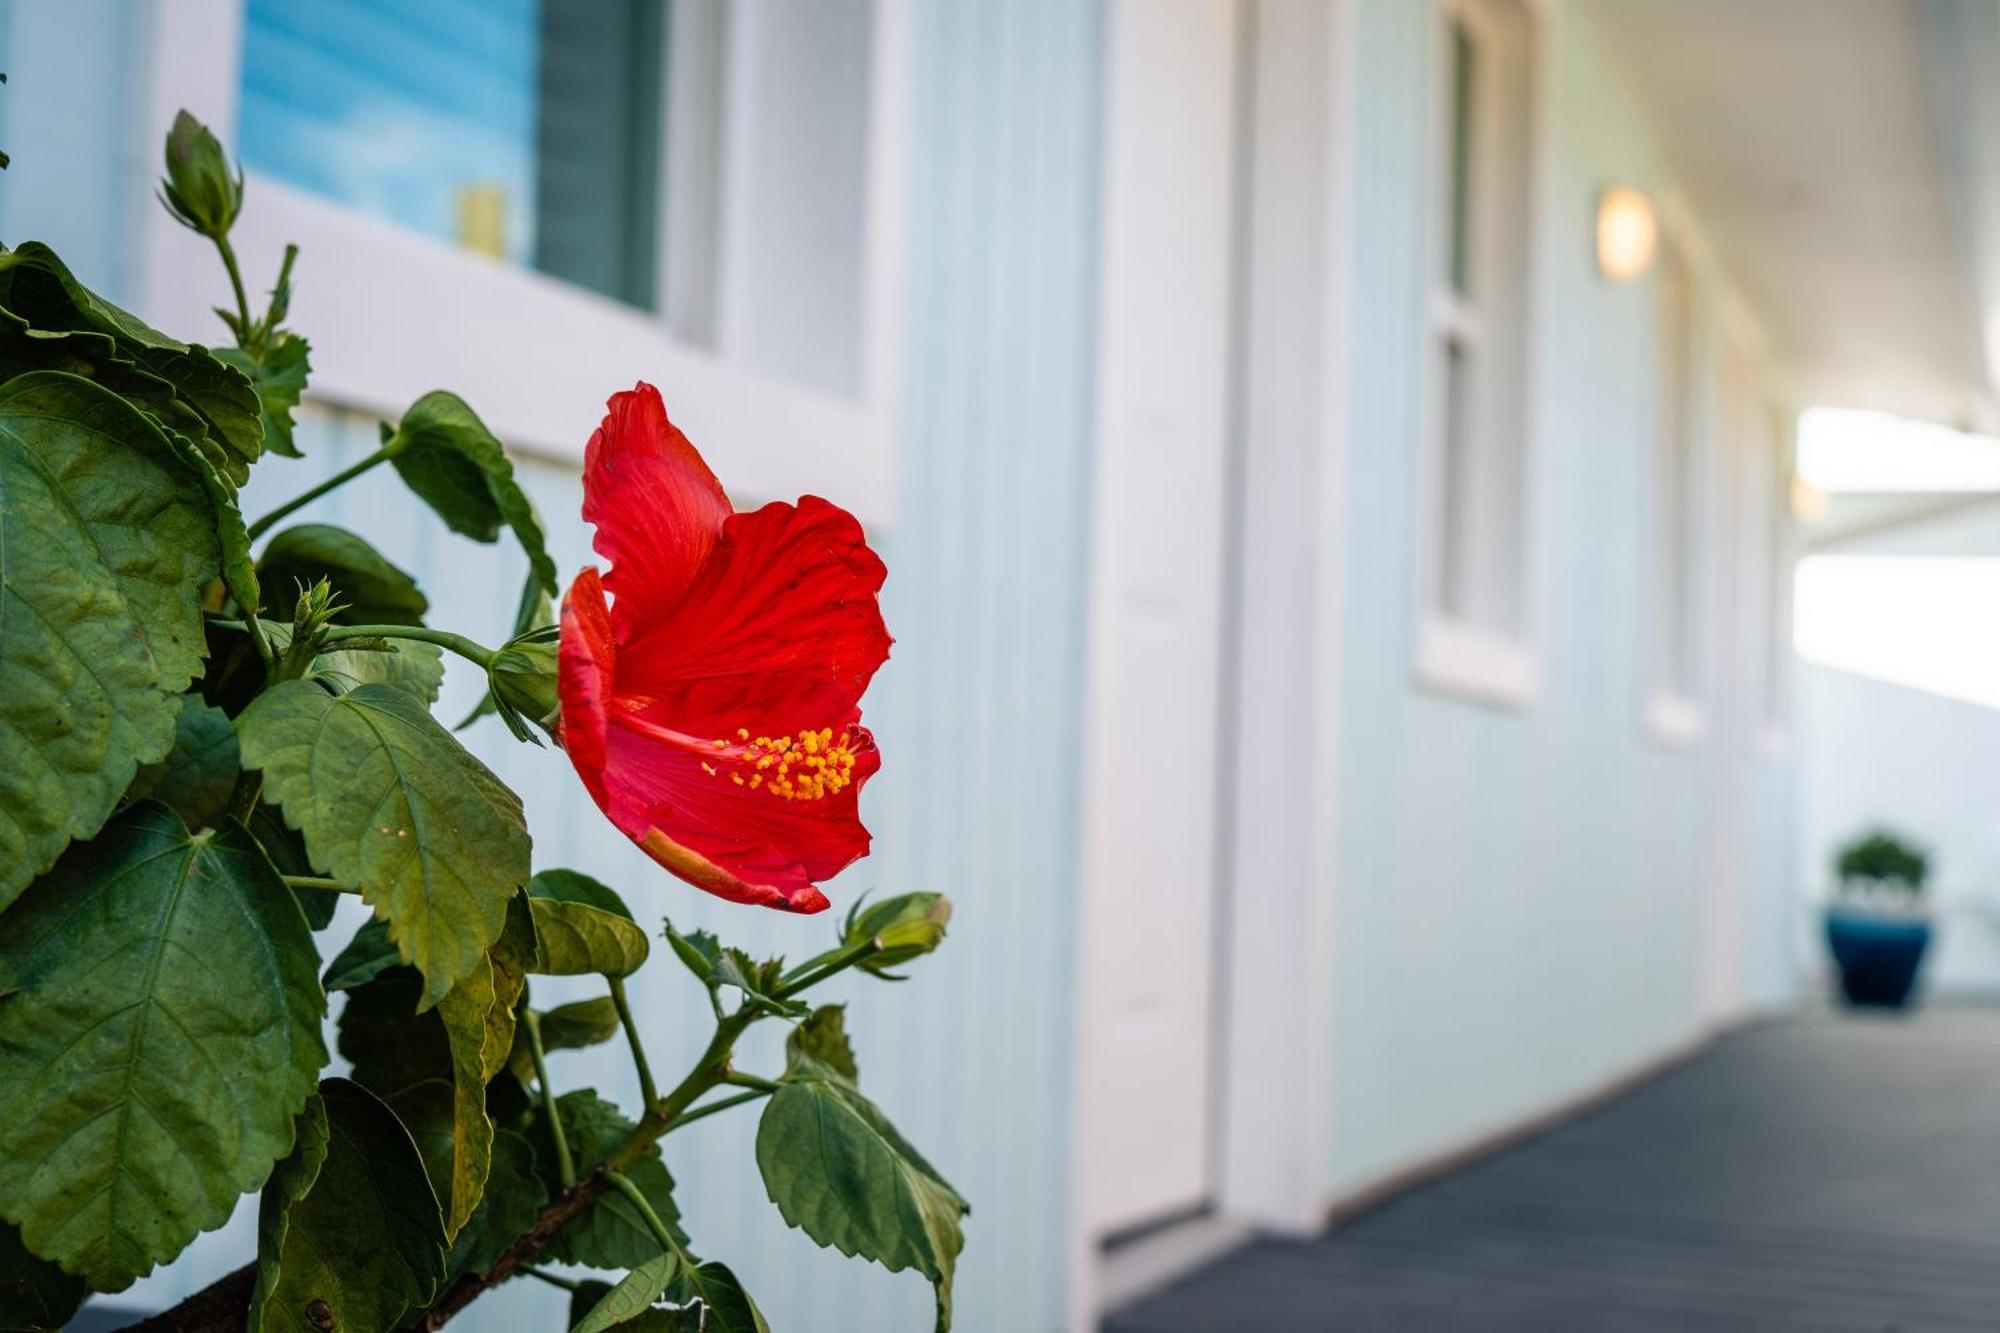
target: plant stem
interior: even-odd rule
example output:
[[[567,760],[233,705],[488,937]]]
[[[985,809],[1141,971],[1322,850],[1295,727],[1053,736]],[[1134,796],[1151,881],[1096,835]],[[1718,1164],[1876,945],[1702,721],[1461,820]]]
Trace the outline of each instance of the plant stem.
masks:
[[[809,960],[792,974],[781,979],[776,998],[787,998],[811,987],[879,951],[880,946],[877,940],[871,938],[848,946],[829,955],[822,955],[823,961]]]
[[[349,885],[334,879],[312,876],[283,876],[284,883],[290,888],[330,892],[342,894],[359,895],[363,891],[358,887]]]
[[[386,445],[358,462],[344,469],[267,513],[248,526],[247,535],[253,541],[279,520],[387,460],[392,456]]]
[[[357,638],[399,638],[431,643],[448,649],[484,668],[489,667],[497,652],[464,636],[443,630],[420,626],[392,625],[329,626],[323,641],[329,644]]]
[[[750,1074],[731,1071],[724,1075],[723,1082],[729,1085],[753,1089],[767,1094],[776,1090],[781,1086],[780,1082]]]
[[[629,1045],[640,1085],[642,1104],[649,1107],[658,1101],[658,1093],[640,1037],[635,1024],[622,977],[608,977],[610,994]]]
[[[225,234],[213,238],[229,277],[237,306],[239,338],[246,344],[245,350],[252,350],[246,345],[252,338],[252,327],[246,290],[234,249]]]
[[[239,823],[248,824],[261,795],[262,773],[245,768],[238,774],[232,791],[229,812]]]
[[[578,1291],[581,1284],[576,1281],[551,1273],[535,1266],[523,1264],[518,1270],[543,1282],[572,1293]]]
[[[531,1008],[524,1007],[520,1017],[526,1029],[531,1057],[542,1100],[544,1113],[556,1151],[560,1179],[565,1191],[573,1188],[576,1182],[574,1163],[557,1108],[555,1095],[548,1075],[539,1024],[539,1015]]]
[[[634,1206],[664,1249],[679,1252],[679,1247],[671,1232],[657,1214],[641,1190],[625,1175],[615,1170],[606,1170],[605,1177],[610,1186],[622,1193]]]
[[[515,1241],[484,1274],[467,1274],[450,1287],[414,1325],[420,1329],[437,1330],[491,1287],[503,1281],[540,1254],[562,1227],[586,1210],[609,1185],[607,1172],[627,1170],[644,1157],[651,1147],[699,1098],[724,1081],[728,1074],[730,1053],[743,1032],[761,1016],[755,1011],[738,1011],[719,1022],[710,1042],[692,1070],[644,1114],[634,1130],[605,1163],[545,1207],[532,1227]]]
[[[669,1133],[712,1115],[739,1105],[758,1100],[771,1095],[771,1089],[753,1089],[708,1103],[690,1110],[678,1117],[668,1128]]]

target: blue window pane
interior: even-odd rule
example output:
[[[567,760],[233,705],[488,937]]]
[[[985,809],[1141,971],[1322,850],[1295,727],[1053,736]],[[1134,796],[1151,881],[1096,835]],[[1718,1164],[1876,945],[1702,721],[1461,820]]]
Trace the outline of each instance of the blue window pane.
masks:
[[[245,167],[447,243],[539,268],[635,304],[651,306],[661,32],[655,0],[538,0],[247,0],[239,138]]]

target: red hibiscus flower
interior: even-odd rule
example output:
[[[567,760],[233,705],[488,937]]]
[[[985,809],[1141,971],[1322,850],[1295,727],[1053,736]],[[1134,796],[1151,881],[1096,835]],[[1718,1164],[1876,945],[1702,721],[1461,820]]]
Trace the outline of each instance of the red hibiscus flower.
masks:
[[[829,901],[816,885],[867,853],[870,837],[857,816],[857,793],[880,765],[873,739],[860,722],[859,699],[891,645],[876,600],[886,572],[853,515],[814,496],[738,514],[698,452],[667,417],[658,390],[642,383],[613,397],[585,457],[583,518],[595,525],[594,549],[611,564],[607,574],[586,566],[564,598],[559,653],[560,737],[585,784],[611,821],[663,866],[699,888],[727,899],[799,912],[823,911]]]

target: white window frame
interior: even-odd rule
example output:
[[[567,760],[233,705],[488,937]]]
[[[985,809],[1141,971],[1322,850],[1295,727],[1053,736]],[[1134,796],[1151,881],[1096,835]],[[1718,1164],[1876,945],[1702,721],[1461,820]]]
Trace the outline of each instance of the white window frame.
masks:
[[[301,246],[292,320],[313,342],[311,400],[393,418],[425,391],[441,387],[462,391],[496,434],[524,453],[577,465],[610,393],[643,378],[660,386],[676,420],[703,446],[740,506],[810,492],[837,501],[876,529],[890,519],[900,375],[913,23],[911,0],[875,0],[866,204],[862,334],[855,395],[829,395],[748,370],[671,333],[666,319],[528,269],[495,263],[251,172],[244,214],[232,236],[251,287],[268,282],[288,241]],[[147,84],[139,109],[141,143],[159,144],[177,109],[188,107],[234,144],[243,28],[243,0],[156,0],[144,9]],[[167,328],[223,330],[212,313],[222,275],[203,245],[148,198],[138,228],[140,315]]]
[[[1469,169],[1475,200],[1498,163],[1518,159],[1526,161],[1518,302],[1518,354],[1519,439],[1514,441],[1520,494],[1512,499],[1517,543],[1516,627],[1506,631],[1446,613],[1435,597],[1453,531],[1443,512],[1450,427],[1446,385],[1448,348],[1455,344],[1477,355],[1481,342],[1510,334],[1488,328],[1491,312],[1455,289],[1447,268],[1452,239],[1453,133],[1451,70],[1454,27],[1462,24],[1480,47],[1481,67],[1493,68],[1497,40],[1487,8],[1497,0],[1436,0],[1433,14],[1435,63],[1425,265],[1426,283],[1417,529],[1415,680],[1424,688],[1479,704],[1522,711],[1534,703],[1540,684],[1538,417],[1536,289],[1548,164],[1545,6],[1535,0],[1498,0],[1519,5],[1524,30],[1521,53],[1527,110],[1521,144],[1478,135]],[[1474,273],[1494,266],[1496,246],[1490,209],[1473,206],[1469,261]],[[1475,86],[1474,122],[1494,115],[1486,92]],[[1491,495],[1475,498],[1474,504],[1506,504],[1508,499]]]
[[[1658,749],[1687,751],[1701,742],[1708,725],[1703,696],[1707,681],[1706,519],[1707,439],[1701,346],[1702,304],[1700,270],[1690,229],[1672,224],[1663,230],[1657,269],[1657,398],[1650,466],[1645,654],[1647,694],[1642,719],[1645,738]],[[1665,501],[1677,484],[1685,507],[1684,547],[1677,543]],[[1673,282],[1684,282],[1683,327],[1675,330]],[[1686,645],[1676,641],[1677,603],[1687,597]],[[1676,681],[1675,656],[1686,652],[1688,679]],[[1677,351],[1672,342],[1677,332],[1682,342]]]

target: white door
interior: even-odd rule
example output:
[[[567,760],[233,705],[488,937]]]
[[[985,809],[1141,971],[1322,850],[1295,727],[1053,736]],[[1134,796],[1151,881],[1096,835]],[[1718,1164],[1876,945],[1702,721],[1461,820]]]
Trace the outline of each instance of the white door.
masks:
[[[1118,0],[1110,6],[1101,257],[1098,453],[1094,500],[1090,675],[1085,717],[1078,1089],[1079,1222],[1088,1241],[1202,1206],[1212,1191],[1218,820],[1230,464],[1230,268],[1238,22],[1235,4],[1190,0]]]

